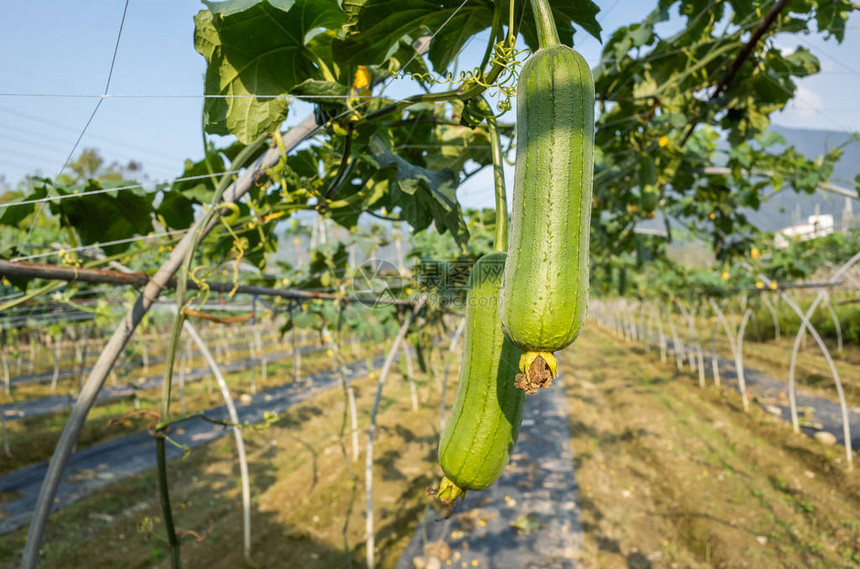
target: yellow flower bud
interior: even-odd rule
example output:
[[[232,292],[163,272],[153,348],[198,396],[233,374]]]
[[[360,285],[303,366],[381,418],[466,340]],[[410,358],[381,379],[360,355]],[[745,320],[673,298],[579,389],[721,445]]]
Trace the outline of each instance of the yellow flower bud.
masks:
[[[356,89],[361,89],[370,85],[372,78],[372,74],[368,67],[364,65],[360,65],[356,71],[354,80],[353,85]]]

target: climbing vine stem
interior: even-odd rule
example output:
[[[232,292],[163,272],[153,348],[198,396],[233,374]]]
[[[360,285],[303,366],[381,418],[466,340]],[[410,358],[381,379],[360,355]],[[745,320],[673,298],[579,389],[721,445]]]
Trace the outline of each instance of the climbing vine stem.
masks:
[[[559,45],[559,39],[549,0],[530,0],[535,19],[539,45],[541,49]]]
[[[174,319],[166,355],[165,376],[163,380],[159,422],[163,423],[169,420],[169,412],[173,370],[184,319],[184,310],[186,302],[187,282],[191,273],[190,268],[195,253],[206,234],[205,229],[214,218],[219,215],[223,208],[220,204],[223,194],[233,181],[232,174],[225,174],[221,179],[213,196],[210,209],[205,213],[202,220],[196,226],[192,244],[184,257],[177,283],[177,311]],[[160,432],[156,437],[156,449],[158,469],[158,484],[163,517],[165,521],[165,529],[170,550],[171,565],[172,569],[181,569],[180,542],[176,534],[169,494],[164,433]],[[261,137],[241,151],[231,165],[231,169],[235,170],[243,167],[262,145],[267,137]],[[229,210],[231,215],[235,212]]]
[[[493,173],[495,193],[496,223],[494,241],[494,251],[504,252],[507,248],[508,242],[508,217],[504,171],[503,166],[503,154],[499,129],[496,118],[493,114],[489,105],[485,98],[481,97],[478,102],[478,110],[485,114],[491,146],[493,166]]]

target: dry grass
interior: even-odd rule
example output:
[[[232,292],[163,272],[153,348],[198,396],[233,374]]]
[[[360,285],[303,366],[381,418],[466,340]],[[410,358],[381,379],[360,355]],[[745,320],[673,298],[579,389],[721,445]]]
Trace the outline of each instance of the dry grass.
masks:
[[[755,407],[750,414],[743,413],[737,393],[716,388],[699,390],[693,377],[675,372],[672,362],[662,365],[654,353],[645,354],[591,326],[561,360],[567,381],[574,453],[586,539],[584,558],[587,567],[850,567],[860,563],[860,524],[855,513],[860,502],[860,484],[855,473],[847,472],[840,447],[825,447],[803,435],[795,435],[785,423]]]
[[[360,418],[362,456],[357,461],[345,460],[341,443],[350,448],[350,437],[339,438],[344,408],[343,392],[337,387],[291,409],[277,424],[263,431],[245,430],[251,473],[254,564],[246,564],[242,555],[241,500],[238,487],[238,473],[232,436],[195,449],[188,460],[170,464],[171,491],[180,531],[193,531],[203,539],[199,543],[191,533],[183,541],[184,568],[288,567],[319,568],[346,566],[342,528],[348,518],[348,554],[358,568],[364,565],[364,432],[375,392],[376,378],[368,377],[355,380]],[[429,375],[417,377],[421,404],[418,412],[411,409],[408,383],[394,372],[386,385],[379,417],[374,475],[377,557],[379,567],[394,567],[428,501],[423,490],[437,480],[436,454],[439,389]],[[157,504],[154,470],[102,489],[82,502],[68,506],[53,516],[46,536],[42,568],[97,567],[101,568],[168,567],[160,510]],[[0,539],[0,566],[14,566],[23,545],[26,527]],[[348,513],[353,490],[357,493],[352,511]],[[351,472],[358,476],[355,486],[351,482]]]
[[[590,326],[561,360],[566,381],[585,539],[584,566],[590,568],[639,567],[850,567],[860,564],[860,480],[846,470],[841,450],[792,433],[785,423],[757,409],[745,415],[735,392],[713,388],[699,390],[695,379],[659,362],[654,353],[646,354]],[[338,437],[344,408],[343,394],[337,388],[295,407],[268,430],[245,432],[252,465],[254,565],[246,565],[241,554],[241,520],[237,465],[231,437],[195,450],[187,461],[171,463],[171,485],[180,531],[194,531],[202,540],[186,534],[182,559],[189,568],[284,567],[321,568],[345,566],[347,554],[356,567],[364,567],[363,461],[346,461],[341,443],[349,447],[349,437]],[[425,487],[435,482],[439,473],[435,461],[438,388],[429,376],[419,377],[420,411],[411,411],[408,384],[396,374],[389,379],[382,405],[374,477],[379,567],[394,567],[426,506]],[[54,515],[45,544],[44,568],[101,567],[168,567],[153,471],[104,489]],[[0,566],[14,566],[25,536],[24,529],[0,539]],[[367,424],[375,388],[374,377],[356,380],[362,428]],[[342,528],[348,520],[348,554],[344,553]],[[353,489],[357,492],[355,506],[349,510]],[[359,477],[352,486],[351,471]]]
[[[779,340],[771,339],[764,342],[745,340],[743,344],[744,365],[785,382],[787,387],[790,357],[795,340],[794,334],[782,335]],[[814,395],[836,401],[837,391],[829,368],[819,348],[813,338],[807,334],[806,340],[798,353],[795,378],[798,388]],[[839,353],[835,342],[826,339],[825,342],[832,357],[844,389],[845,395],[849,405],[860,407],[860,348],[848,344],[844,345],[843,352]],[[712,327],[700,319],[698,329],[706,359],[710,356],[713,345]],[[732,350],[721,327],[717,331],[716,342],[717,354],[733,359]],[[686,327],[682,327],[678,320],[679,334],[689,343]],[[736,328],[732,331],[737,334],[737,319],[733,318],[732,323]]]
[[[79,438],[77,448],[80,449],[146,429],[154,422],[153,417],[135,413],[141,411],[158,412],[161,395],[161,387],[138,391],[135,399],[115,399],[98,403],[93,407]],[[13,457],[0,460],[0,474],[8,473],[33,463],[50,458],[60,433],[69,415],[69,410],[26,419],[7,422],[6,426]],[[186,386],[186,409],[191,413],[222,405],[224,401],[214,379],[189,382]],[[257,390],[262,391],[292,381],[292,359],[288,359],[269,364],[266,382],[262,381],[258,369],[256,379]],[[331,359],[324,351],[302,356],[302,373],[304,377],[332,367]],[[230,387],[232,396],[237,399],[242,395],[250,392],[250,370],[225,375],[225,379]],[[179,412],[179,390],[176,386],[173,391],[174,409]],[[348,350],[343,356],[348,360],[353,356]]]

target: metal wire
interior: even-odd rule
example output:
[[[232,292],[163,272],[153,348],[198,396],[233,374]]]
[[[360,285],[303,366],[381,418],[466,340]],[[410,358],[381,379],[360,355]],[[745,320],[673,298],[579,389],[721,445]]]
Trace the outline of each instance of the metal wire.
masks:
[[[117,36],[106,82],[104,94],[107,95],[115,66],[116,59],[124,25],[126,18],[129,0],[125,0],[123,12]],[[103,98],[99,98],[91,114],[80,133],[56,177],[60,176],[67,166],[101,105]],[[45,205],[40,204],[22,244],[22,248],[28,244],[30,238]]]
[[[136,236],[113,241],[96,243],[72,248],[63,248],[59,250],[26,256],[18,257],[13,261],[23,261],[47,257],[64,253],[80,251],[108,246],[140,241],[153,240],[161,237],[179,235],[186,233],[189,229],[169,231],[145,236]]]
[[[0,93],[0,97],[13,98],[56,98],[79,99],[98,99],[102,100],[110,98],[144,98],[167,99],[259,99],[264,100],[268,99],[291,98],[302,100],[325,99],[375,99],[381,97],[374,95],[363,95],[357,94],[353,96],[347,95],[274,95],[270,96],[252,95],[191,94],[170,94],[146,93],[136,94],[132,93],[124,94],[92,94],[70,93],[42,93],[11,92],[7,93]]]
[[[11,202],[0,204],[0,210],[10,207],[33,204],[61,201],[61,200],[84,197],[117,191],[123,191],[143,188],[144,184],[139,183],[111,188],[103,188],[96,190],[71,194],[52,196],[15,202]],[[189,181],[211,178],[210,174],[192,176],[176,178],[172,182]],[[216,172],[215,175],[236,174],[241,172],[241,170],[226,170],[228,171]]]

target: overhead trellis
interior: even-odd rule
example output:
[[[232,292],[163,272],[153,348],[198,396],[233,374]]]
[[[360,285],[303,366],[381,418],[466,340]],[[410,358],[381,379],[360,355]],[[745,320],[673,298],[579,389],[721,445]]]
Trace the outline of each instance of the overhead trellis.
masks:
[[[476,103],[488,90],[510,99],[510,85],[526,55],[515,50],[518,36],[534,49],[535,29],[524,0],[347,0],[231,0],[209,3],[195,18],[195,48],[206,60],[204,129],[211,134],[235,136],[238,142],[220,150],[207,144],[204,160],[186,163],[178,182],[149,191],[109,191],[87,180],[43,180],[20,196],[31,204],[7,208],[2,217],[2,257],[17,258],[33,252],[17,250],[23,241],[46,248],[58,240],[77,250],[80,243],[118,242],[93,269],[117,259],[150,275],[86,380],[52,459],[28,537],[22,567],[35,567],[45,524],[70,452],[90,408],[117,357],[150,307],[177,275],[177,303],[184,305],[195,268],[247,262],[264,274],[279,243],[276,227],[299,211],[315,212],[352,231],[364,215],[407,224],[417,233],[431,227],[453,237],[460,252],[469,253],[470,227],[456,195],[459,184],[492,163],[485,116]],[[713,250],[722,258],[747,252],[753,230],[742,209],[757,208],[766,185],[806,190],[826,184],[841,150],[835,149],[817,161],[806,159],[767,132],[770,114],[784,108],[796,92],[796,80],[818,72],[818,59],[804,47],[785,54],[772,41],[780,34],[815,33],[841,42],[853,4],[845,0],[659,0],[647,19],[609,33],[595,76],[600,112],[596,134],[597,151],[591,249],[599,262],[620,253],[646,251],[661,258],[665,240],[633,231],[637,221],[662,213],[711,238]],[[582,31],[601,37],[596,6],[588,0],[560,0],[552,4],[560,41],[573,44]],[[469,38],[490,28],[479,67],[451,77],[446,75]],[[312,101],[316,111],[282,136],[279,130],[290,109],[290,96]],[[33,204],[46,197],[49,184],[54,194],[80,193],[81,197],[51,203],[51,215],[33,224]],[[180,239],[167,243],[127,244],[124,240],[162,230],[187,230]],[[415,73],[415,95],[397,101],[385,93],[393,77],[410,78]],[[703,174],[700,169],[716,164],[729,170],[725,175]],[[661,23],[679,23],[680,31],[663,37]],[[749,179],[748,171],[770,172],[764,179]],[[62,263],[82,265],[74,252]],[[101,226],[110,234],[110,240],[99,239]],[[501,131],[511,144],[511,128]]]

